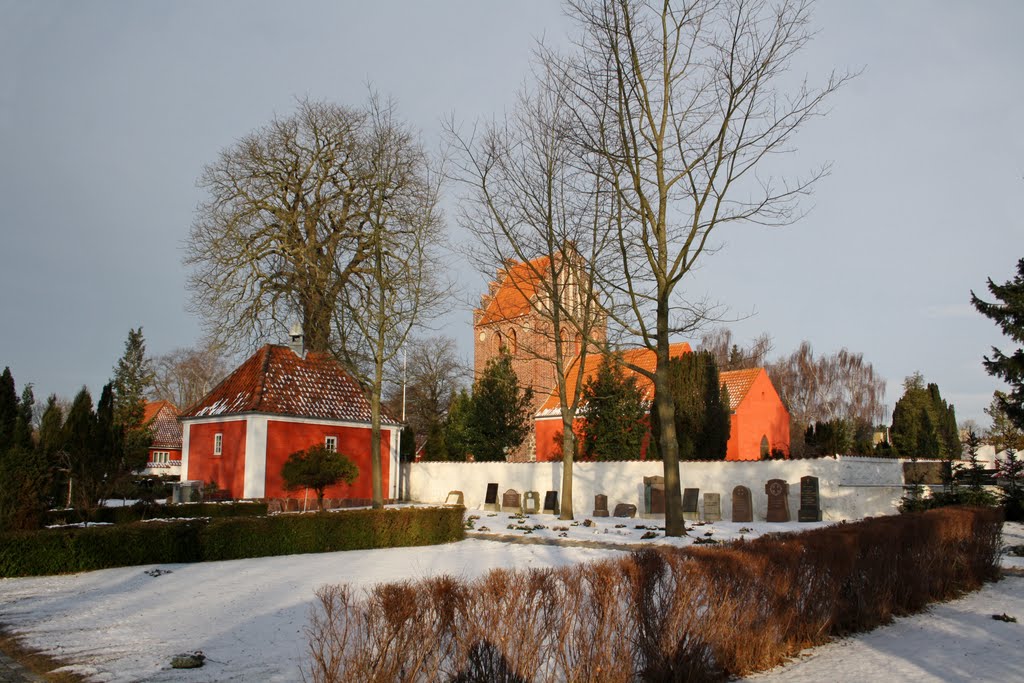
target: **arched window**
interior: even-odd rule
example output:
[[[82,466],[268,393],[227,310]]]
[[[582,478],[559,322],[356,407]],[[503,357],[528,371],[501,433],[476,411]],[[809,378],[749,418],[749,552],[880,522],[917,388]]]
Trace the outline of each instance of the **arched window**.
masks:
[[[497,345],[499,352],[505,348],[505,342],[503,337],[500,331],[496,331],[496,337]]]
[[[583,345],[582,336],[577,333],[575,337],[575,350],[577,355],[581,355],[583,350]]]
[[[762,459],[768,457],[770,453],[770,445],[766,435],[764,435],[761,440],[760,445],[760,455]]]
[[[515,355],[517,351],[517,335],[515,329],[510,329],[508,335],[508,350],[511,355]]]

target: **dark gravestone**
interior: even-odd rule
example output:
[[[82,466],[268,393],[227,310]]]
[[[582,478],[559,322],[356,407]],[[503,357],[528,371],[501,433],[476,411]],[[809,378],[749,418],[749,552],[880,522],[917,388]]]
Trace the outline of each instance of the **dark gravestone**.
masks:
[[[651,487],[650,514],[657,515],[664,515],[666,506],[665,503],[665,493],[663,488]]]
[[[664,514],[664,477],[660,476],[643,477],[644,493],[644,514]],[[660,490],[661,508],[659,512],[654,509],[654,490]]]
[[[502,501],[502,507],[503,511],[511,513],[517,513],[521,512],[520,494],[515,489],[509,489],[503,494]]]
[[[631,518],[635,517],[637,510],[635,505],[624,503],[618,503],[615,507],[613,514],[614,517],[621,518]]]
[[[800,481],[800,507],[798,511],[798,522],[817,522],[822,520],[822,513],[820,508],[819,479],[813,476],[803,476]]]
[[[683,491],[683,516],[684,520],[689,520],[694,521],[699,520],[698,499],[699,501],[699,489],[695,488],[685,488]]]
[[[721,512],[721,502],[719,493],[704,493],[704,521],[721,521],[722,517]]]
[[[454,490],[449,492],[446,498],[445,505],[464,505],[464,496],[462,491]]]
[[[742,485],[738,485],[733,489],[732,498],[732,522],[753,522],[751,494],[750,489]]]
[[[488,483],[486,491],[486,495],[484,505],[485,510],[497,511],[500,509],[497,502],[498,488],[498,483]]]
[[[591,516],[598,517],[607,517],[609,516],[607,495],[603,494],[597,494],[595,497],[594,509]]]
[[[789,522],[790,520],[788,496],[789,492],[789,486],[786,481],[779,479],[773,479],[766,482],[765,489],[768,499],[766,518],[767,522]]]
[[[558,491],[546,491],[542,513],[549,514],[560,514],[558,499]]]
[[[537,514],[540,509],[539,493],[536,491],[528,491],[524,493],[522,504],[524,514]]]

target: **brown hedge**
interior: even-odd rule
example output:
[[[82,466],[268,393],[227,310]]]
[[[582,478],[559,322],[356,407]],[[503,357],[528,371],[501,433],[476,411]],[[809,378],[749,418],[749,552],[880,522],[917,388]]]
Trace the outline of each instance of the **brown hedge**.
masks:
[[[309,631],[310,660],[306,672],[312,681],[378,680],[541,681],[724,680],[777,665],[803,648],[825,642],[834,636],[870,629],[939,600],[949,599],[998,578],[1002,512],[987,508],[946,508],[926,512],[874,519],[795,534],[773,535],[720,547],[639,550],[624,558],[554,569],[496,570],[476,581],[464,582],[448,577],[380,585],[361,593],[343,585],[322,588]]]

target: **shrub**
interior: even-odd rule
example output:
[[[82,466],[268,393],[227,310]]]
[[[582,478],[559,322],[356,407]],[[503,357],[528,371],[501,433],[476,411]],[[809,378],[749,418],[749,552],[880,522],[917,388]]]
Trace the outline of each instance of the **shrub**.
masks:
[[[286,515],[122,524],[110,526],[76,527],[0,534],[0,576],[24,576],[66,573],[132,565],[223,560],[303,553],[435,544],[461,540],[464,536],[462,525],[463,507],[347,511],[304,515]]]
[[[267,514],[267,504],[262,502],[243,501],[220,503],[205,503],[180,505],[149,504],[140,502],[128,507],[106,507],[85,511],[69,509],[46,511],[46,525],[71,524],[84,522],[95,523],[122,524],[148,519],[186,518],[209,517],[213,518],[247,516],[262,516]]]
[[[997,578],[1002,517],[995,508],[945,508],[928,512],[886,517],[794,534],[772,535],[718,547],[642,549],[625,558],[552,569],[498,570],[468,583],[448,577],[377,585],[360,592],[346,586],[322,587],[308,632],[311,657],[305,672],[318,683],[351,680],[555,681],[722,680],[775,666],[801,649],[843,634],[869,629]]]

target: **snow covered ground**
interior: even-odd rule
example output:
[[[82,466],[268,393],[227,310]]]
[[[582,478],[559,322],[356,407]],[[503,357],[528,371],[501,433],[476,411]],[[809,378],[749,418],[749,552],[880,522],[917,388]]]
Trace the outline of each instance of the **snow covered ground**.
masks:
[[[129,567],[65,576],[0,580],[0,622],[15,631],[27,645],[73,663],[69,668],[100,681],[298,681],[306,647],[305,630],[317,586],[344,581],[358,585],[445,574],[476,577],[495,567],[557,566],[621,553],[616,549],[512,544],[473,538],[446,546],[346,552],[193,564]],[[870,633],[809,651],[797,661],[755,678],[789,680],[1023,680],[1024,672],[1024,578],[1014,576],[968,596]],[[493,529],[483,535],[554,536],[564,533],[571,540],[637,545],[647,530],[635,526],[657,526],[654,520],[607,518],[558,530],[541,528],[530,532],[506,528],[527,526],[507,515],[481,516],[473,526]],[[771,531],[806,529],[817,525],[718,522],[693,528],[690,539],[752,537]],[[209,659],[201,670],[173,670],[168,667],[172,654],[201,649]],[[1024,544],[1024,526],[1007,524],[1006,543]],[[551,517],[537,516],[526,521],[528,525],[567,526]],[[990,615],[1004,612],[1021,620],[1019,624],[992,620]],[[1007,558],[1005,563],[1023,566],[1022,558]],[[671,542],[660,534],[657,543]]]

